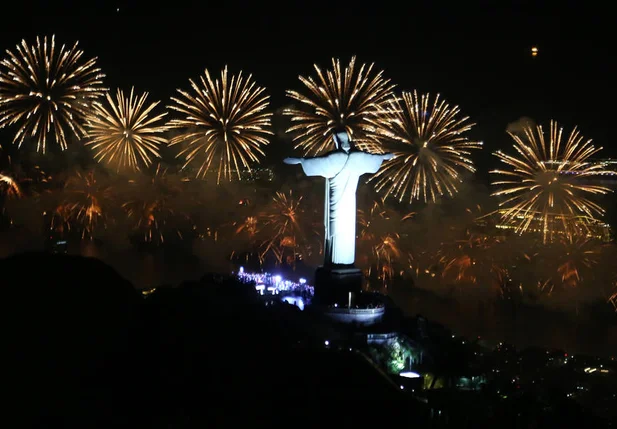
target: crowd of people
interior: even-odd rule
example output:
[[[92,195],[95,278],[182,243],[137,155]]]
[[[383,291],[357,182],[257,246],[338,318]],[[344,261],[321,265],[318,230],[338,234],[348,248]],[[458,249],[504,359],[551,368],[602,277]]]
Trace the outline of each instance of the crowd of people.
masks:
[[[268,273],[247,273],[241,266],[236,275],[240,281],[250,283],[250,282],[254,283],[257,290],[262,294],[269,294],[292,293],[310,297],[314,296],[314,287],[308,284],[305,278],[299,278],[297,282],[292,280],[286,279],[279,275]]]

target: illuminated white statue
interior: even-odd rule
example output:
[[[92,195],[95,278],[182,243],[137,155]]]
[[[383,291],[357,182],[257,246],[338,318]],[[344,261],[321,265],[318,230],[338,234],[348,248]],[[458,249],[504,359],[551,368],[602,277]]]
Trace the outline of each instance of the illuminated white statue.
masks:
[[[325,266],[340,265],[353,266],[355,259],[356,225],[356,193],[359,177],[367,173],[376,173],[384,160],[389,160],[393,158],[393,154],[372,154],[352,149],[351,143],[347,133],[343,131],[333,134],[336,149],[324,155],[311,158],[287,158],[283,161],[287,164],[301,164],[304,172],[308,176],[320,176],[326,178],[326,188],[324,213],[325,235]]]

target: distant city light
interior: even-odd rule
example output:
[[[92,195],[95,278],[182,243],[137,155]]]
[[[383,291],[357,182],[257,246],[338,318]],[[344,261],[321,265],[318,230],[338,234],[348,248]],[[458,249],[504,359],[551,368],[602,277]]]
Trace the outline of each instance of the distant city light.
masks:
[[[279,275],[277,275],[273,277],[274,282],[276,283],[280,283],[282,279],[283,278]]]
[[[244,273],[244,267],[240,266],[242,267],[239,267],[239,272],[240,274]]]
[[[534,47],[531,48],[531,53],[533,57],[536,57],[537,56],[539,51],[538,52],[538,48],[534,46]]]
[[[156,288],[153,288],[149,289],[145,289],[141,290],[141,292],[143,296],[147,296],[155,292]]]
[[[306,283],[306,279],[302,278],[300,278],[299,281],[300,284],[304,284]]]
[[[325,346],[329,346],[329,344],[330,344],[328,340],[327,340],[324,342]]]

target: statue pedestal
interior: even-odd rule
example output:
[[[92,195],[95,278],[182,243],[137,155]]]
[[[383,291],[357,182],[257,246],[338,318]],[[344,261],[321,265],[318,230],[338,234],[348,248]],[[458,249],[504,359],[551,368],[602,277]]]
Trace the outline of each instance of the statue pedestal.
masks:
[[[363,275],[361,270],[352,266],[350,267],[323,266],[317,269],[315,275],[315,294],[314,298],[315,302],[321,305],[339,304],[340,305],[348,303],[350,298],[350,291],[354,296],[360,293],[362,289]]]
[[[335,267],[321,267],[316,270],[315,279],[315,293],[313,301],[324,315],[336,323],[350,324],[356,326],[365,325],[374,325],[382,320],[386,309],[382,306],[375,306],[373,302],[369,302],[362,298],[363,272],[352,266]]]

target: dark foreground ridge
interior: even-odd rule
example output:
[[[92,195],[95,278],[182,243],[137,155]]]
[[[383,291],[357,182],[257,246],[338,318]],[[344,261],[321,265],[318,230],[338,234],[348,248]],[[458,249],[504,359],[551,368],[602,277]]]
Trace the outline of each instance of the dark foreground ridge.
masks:
[[[4,422],[19,422],[18,427],[205,427],[235,427],[239,424],[249,424],[253,427],[359,425],[364,428],[369,423],[421,426],[421,415],[382,374],[354,352],[327,349],[312,342],[310,335],[311,327],[304,322],[300,311],[287,305],[264,307],[258,300],[252,287],[218,275],[206,275],[201,281],[170,288],[160,288],[145,298],[111,268],[98,260],[75,256],[27,253],[0,260],[3,299],[2,320],[5,357],[2,380],[11,413],[3,415]]]

